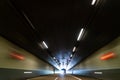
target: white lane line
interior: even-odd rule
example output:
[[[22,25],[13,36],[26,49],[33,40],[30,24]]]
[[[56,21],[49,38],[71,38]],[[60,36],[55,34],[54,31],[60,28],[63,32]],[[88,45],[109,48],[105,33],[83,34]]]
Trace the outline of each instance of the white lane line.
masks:
[[[54,79],[57,80],[59,78],[57,77]]]
[[[78,80],[83,80],[79,78],[71,75],[71,77],[72,77]]]

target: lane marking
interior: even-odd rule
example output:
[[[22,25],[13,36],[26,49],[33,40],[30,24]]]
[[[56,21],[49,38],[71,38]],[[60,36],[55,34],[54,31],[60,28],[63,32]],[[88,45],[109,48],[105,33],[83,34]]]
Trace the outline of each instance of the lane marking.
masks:
[[[72,77],[78,80],[83,80],[79,78],[71,75],[71,77]]]
[[[94,74],[104,74],[101,72],[94,72]]]
[[[57,77],[54,79],[57,80],[59,78]]]

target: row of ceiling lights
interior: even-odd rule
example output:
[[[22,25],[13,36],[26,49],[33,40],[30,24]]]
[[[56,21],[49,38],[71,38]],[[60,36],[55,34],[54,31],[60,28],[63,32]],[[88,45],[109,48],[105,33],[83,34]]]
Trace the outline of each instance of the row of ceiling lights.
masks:
[[[83,29],[82,27],[77,38],[77,42],[79,42],[82,38],[85,31],[84,27]],[[72,53],[70,55],[70,59],[69,57],[68,64],[70,62],[73,57],[73,56],[77,49],[77,46],[74,46],[72,50]],[[95,5],[95,4],[97,0],[92,0],[91,5]]]
[[[85,29],[83,28],[82,27],[77,38],[77,42],[78,42],[82,39],[84,32],[85,34]],[[73,57],[73,56],[75,53],[77,49],[77,46],[74,46],[71,54],[70,53],[70,57],[68,63],[70,62]]]
[[[78,36],[77,41],[81,41],[79,40],[81,39],[84,32],[84,28],[83,27],[80,31],[80,32]],[[48,49],[48,47],[46,43],[45,42],[44,40],[42,43],[44,47],[42,48],[47,49]],[[96,1],[97,0],[92,0],[91,5],[95,5]],[[73,51],[74,53],[76,49],[76,45],[73,49]]]
[[[78,36],[77,41],[78,42],[81,40],[85,31],[84,27],[83,29],[82,27],[81,29]],[[71,60],[72,59],[75,52],[76,52],[77,46],[74,46],[72,51],[72,55],[71,53],[69,60],[68,58],[67,65],[68,65]],[[40,44],[38,45],[40,45],[42,49],[47,49],[48,51],[48,47],[45,41],[41,41],[43,42]],[[56,63],[60,66],[61,64],[59,60],[57,59],[55,58],[57,57],[55,57],[51,55],[51,56]]]
[[[20,9],[15,5],[14,4],[12,1],[11,3],[16,9],[20,11],[20,14],[24,17],[31,27],[36,33],[40,33],[39,32],[34,26],[31,21],[25,13],[25,12]],[[55,62],[59,64],[60,66],[60,64],[59,60],[54,57],[50,52],[48,49],[48,46],[45,41],[41,41],[43,42],[37,44],[43,49],[47,50],[52,58],[56,61]]]
[[[22,14],[31,26],[35,31],[35,27],[34,26],[25,13],[22,11]],[[84,32],[84,28],[83,27],[80,31],[79,35],[77,39],[77,42],[81,40],[82,37]],[[78,47],[74,46],[72,52],[71,56],[70,54],[70,59],[68,60],[67,64],[68,66],[68,64],[71,60],[73,56],[73,55],[75,52],[77,48]],[[46,43],[44,42],[46,41],[42,41],[42,43],[38,45],[41,46],[42,49],[47,49],[48,51],[48,47]],[[60,63],[58,59],[55,58],[57,57],[51,56],[59,66],[60,64]],[[97,0],[92,0],[91,5],[95,5],[96,1]]]
[[[78,36],[77,41],[78,43],[80,41],[85,31],[85,30],[86,29],[82,28],[81,29]],[[77,46],[74,46],[72,52],[72,54],[71,54],[69,59],[67,63],[67,66],[71,60],[72,59],[75,52],[77,48]],[[46,43],[44,42],[46,41],[41,41],[43,42],[39,45],[44,49],[48,49],[48,47]],[[57,57],[51,56],[60,67],[60,63],[61,64],[58,59],[55,58]],[[96,1],[97,0],[92,0],[91,5],[95,5]]]
[[[41,41],[43,42],[38,45],[43,49],[44,49],[48,50],[48,46],[45,41]],[[55,58],[51,53],[50,55],[55,62],[59,65],[61,64],[59,60],[57,58],[56,60],[56,56]]]
[[[48,50],[48,46],[45,41],[43,41],[38,45],[43,49]],[[55,62],[60,66],[62,64],[60,62],[55,56],[51,55],[50,55]],[[83,28],[82,28],[79,34],[77,41],[79,41],[83,34]],[[73,56],[73,54],[71,54],[70,56],[70,60],[69,58],[66,64],[67,66],[71,60]],[[73,53],[76,51],[76,45],[73,49]]]

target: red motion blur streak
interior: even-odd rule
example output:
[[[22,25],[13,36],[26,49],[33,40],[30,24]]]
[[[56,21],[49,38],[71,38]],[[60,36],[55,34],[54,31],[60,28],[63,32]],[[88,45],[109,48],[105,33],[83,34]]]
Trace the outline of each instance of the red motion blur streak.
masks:
[[[24,56],[15,52],[14,52],[10,54],[11,57],[15,59],[22,60],[26,59],[24,57]]]
[[[103,60],[107,60],[111,58],[115,57],[115,53],[111,52],[107,53],[101,56],[100,59]]]

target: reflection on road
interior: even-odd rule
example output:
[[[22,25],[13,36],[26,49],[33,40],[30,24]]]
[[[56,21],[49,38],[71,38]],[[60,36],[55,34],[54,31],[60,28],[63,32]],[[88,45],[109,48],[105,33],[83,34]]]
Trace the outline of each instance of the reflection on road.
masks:
[[[42,76],[29,79],[26,80],[97,80],[99,79],[85,77],[81,76],[77,77],[72,75],[50,75],[46,76]]]

